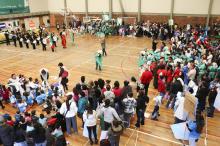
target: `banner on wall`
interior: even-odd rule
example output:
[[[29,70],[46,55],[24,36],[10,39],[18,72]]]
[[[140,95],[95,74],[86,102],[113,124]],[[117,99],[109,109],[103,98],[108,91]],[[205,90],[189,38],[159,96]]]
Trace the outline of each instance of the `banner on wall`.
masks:
[[[0,23],[0,29],[2,29],[6,28],[6,24],[4,23]]]
[[[33,18],[28,18],[24,19],[25,27],[26,30],[38,28],[40,23],[39,21],[39,17],[31,17]]]
[[[36,26],[35,27],[35,22],[32,20],[30,20],[29,23],[29,27],[31,28],[35,28]]]
[[[0,0],[0,15],[12,14],[21,13],[28,13],[29,11],[29,5],[28,0]]]

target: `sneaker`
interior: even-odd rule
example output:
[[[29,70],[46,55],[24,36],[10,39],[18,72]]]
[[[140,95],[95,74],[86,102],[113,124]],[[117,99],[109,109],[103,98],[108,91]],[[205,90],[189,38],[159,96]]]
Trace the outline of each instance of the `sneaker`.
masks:
[[[93,145],[93,141],[90,141],[90,144]]]
[[[135,126],[136,128],[140,128],[140,124],[137,124],[136,122]]]

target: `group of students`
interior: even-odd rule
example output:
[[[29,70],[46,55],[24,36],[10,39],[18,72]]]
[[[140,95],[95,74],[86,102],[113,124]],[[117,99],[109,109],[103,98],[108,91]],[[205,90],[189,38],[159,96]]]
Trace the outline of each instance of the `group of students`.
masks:
[[[30,47],[30,44],[34,50],[35,48],[36,50],[37,46],[42,45],[42,50],[46,52],[48,45],[52,51],[53,52],[55,52],[55,48],[57,47],[57,43],[59,39],[58,35],[56,33],[52,32],[48,32],[47,29],[43,28],[44,27],[39,26],[39,29],[33,30],[24,31],[19,29],[14,30],[10,32],[8,30],[4,31],[5,38],[6,42],[6,45],[10,45],[12,40],[14,46],[17,47],[17,43],[18,43],[20,48],[23,48],[24,44],[28,50],[28,48]],[[60,31],[58,32],[60,37],[61,43],[63,48],[66,48],[67,46],[67,32],[70,36],[72,44],[74,44],[74,34],[76,33],[75,30],[71,29],[68,29],[68,31],[66,30]]]
[[[206,29],[202,27],[192,27],[190,28],[184,27],[182,28],[176,28],[173,35],[168,43],[162,41],[161,46],[157,48],[158,41],[153,38],[152,45],[152,50],[145,50],[140,52],[138,64],[140,71],[140,81],[143,85],[147,94],[147,92],[151,81],[153,78],[153,85],[155,89],[158,89],[159,94],[155,100],[155,107],[152,116],[152,120],[157,120],[160,115],[159,108],[165,100],[167,100],[166,107],[174,110],[175,123],[187,122],[188,131],[190,131],[189,140],[190,145],[194,146],[198,140],[204,126],[204,116],[213,117],[215,109],[220,110],[220,64],[219,59],[220,49],[220,42],[218,41],[214,44],[211,43],[211,39],[208,37]],[[190,94],[195,97],[197,102],[194,106],[194,109],[190,109],[194,114],[195,122],[189,114],[184,107],[184,103],[186,100],[186,94]],[[209,105],[207,108],[207,96]],[[190,123],[193,126],[190,128]]]
[[[17,78],[14,74],[7,85],[10,86],[8,91],[10,96],[15,96],[15,101],[18,111],[15,116],[15,120],[12,120],[11,116],[7,114],[0,117],[0,122],[2,126],[0,128],[3,132],[0,137],[4,145],[20,145],[24,146],[28,144],[43,145],[50,145],[53,141],[55,145],[66,145],[65,138],[62,133],[66,131],[68,135],[72,135],[71,128],[72,126],[74,133],[78,133],[77,122],[77,117],[82,120],[82,127],[86,130],[85,134],[90,140],[90,144],[98,144],[97,131],[97,119],[100,118],[100,122],[101,130],[106,132],[110,145],[119,145],[120,140],[120,136],[122,133],[124,128],[130,127],[130,121],[132,116],[134,116],[135,109],[136,107],[138,115],[137,126],[144,125],[144,117],[143,115],[146,108],[146,105],[149,99],[145,94],[142,88],[137,94],[136,87],[136,81],[134,77],[132,77],[132,82],[124,81],[124,87],[121,88],[119,82],[115,81],[113,86],[109,83],[112,81],[100,79],[95,81],[91,81],[87,83],[84,76],[81,77],[81,82],[76,85],[71,92],[59,92],[59,88],[57,86],[54,90],[54,84],[50,87],[48,86],[49,72],[45,69],[41,69],[40,74],[42,81],[42,86],[36,79],[34,83],[30,77],[27,81],[23,75]],[[47,112],[45,116],[42,112],[38,118],[35,110],[28,114],[27,109],[21,108],[21,103],[42,104],[43,111]],[[6,130],[11,135],[4,139]],[[37,92],[38,88],[41,89],[41,94],[33,93],[32,91]],[[106,140],[101,140],[100,144],[106,143]],[[59,67],[63,68],[62,63],[59,63]],[[61,75],[65,70],[60,69]],[[13,80],[17,79],[20,82],[18,83]],[[69,88],[62,87],[67,91]],[[65,95],[65,102],[62,102]],[[50,114],[53,110],[54,115]],[[39,132],[40,136],[35,135]],[[34,98],[33,98],[35,94],[38,95]],[[32,102],[28,102],[31,98]],[[61,82],[60,86],[63,86]],[[65,75],[61,76],[61,78]],[[9,97],[10,101],[11,97]]]

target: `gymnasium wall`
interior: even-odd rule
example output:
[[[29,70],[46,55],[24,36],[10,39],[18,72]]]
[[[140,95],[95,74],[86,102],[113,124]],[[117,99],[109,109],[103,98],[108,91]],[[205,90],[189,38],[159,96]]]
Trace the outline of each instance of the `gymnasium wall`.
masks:
[[[44,12],[48,11],[48,0],[29,0],[29,5],[30,11],[31,13],[36,12]]]
[[[206,17],[208,12],[209,0],[174,0],[174,11],[173,9],[174,17],[174,22],[183,25],[187,23],[193,23],[191,24],[200,23],[206,24]],[[171,9],[171,4],[172,0],[141,0],[141,20],[145,21],[148,20],[159,22],[168,22],[169,16]],[[56,22],[63,22],[64,4],[64,0],[29,0],[29,8],[31,13],[38,12],[43,12],[50,11],[51,25],[54,26]],[[112,0],[113,9],[112,7],[113,14],[113,18],[116,18],[120,16],[130,16],[137,17],[138,13],[138,0]],[[89,16],[100,16],[104,13],[109,13],[109,0],[88,0],[88,10]],[[73,14],[79,16],[81,20],[85,15],[85,0],[67,0],[68,11]],[[213,0],[213,6],[211,12],[211,18],[209,22],[220,21],[220,0]]]

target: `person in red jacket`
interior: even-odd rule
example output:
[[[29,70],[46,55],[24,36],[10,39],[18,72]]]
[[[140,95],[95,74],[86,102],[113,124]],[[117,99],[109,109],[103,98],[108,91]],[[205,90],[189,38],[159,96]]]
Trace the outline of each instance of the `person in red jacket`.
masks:
[[[169,90],[171,82],[173,81],[173,73],[172,66],[170,65],[168,65],[167,70],[167,81],[166,79],[167,86],[167,90]]]
[[[2,85],[2,94],[3,100],[8,101],[9,100],[9,96],[10,92],[9,89],[6,88],[5,85]]]
[[[180,63],[178,62],[174,72],[173,77],[177,79],[178,78],[180,77],[180,71],[181,73],[180,67],[181,69]]]
[[[144,72],[143,71],[141,78],[140,77],[141,84],[143,84],[145,88],[145,94],[148,95],[148,91],[149,85],[153,77],[153,76],[152,72],[148,70],[148,68],[147,66]]]
[[[165,79],[165,77],[164,76],[160,76],[158,80],[158,91],[160,94],[160,96],[164,97],[164,96],[166,92]]]

